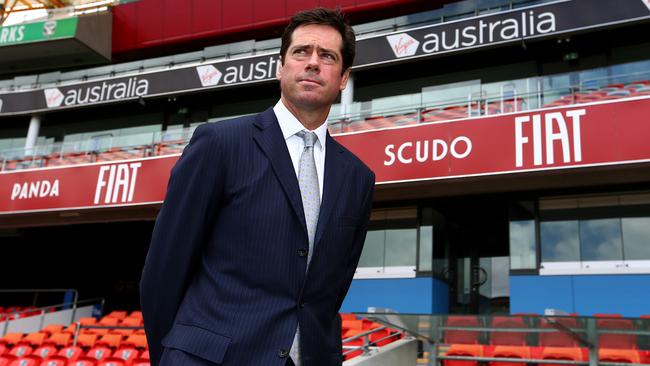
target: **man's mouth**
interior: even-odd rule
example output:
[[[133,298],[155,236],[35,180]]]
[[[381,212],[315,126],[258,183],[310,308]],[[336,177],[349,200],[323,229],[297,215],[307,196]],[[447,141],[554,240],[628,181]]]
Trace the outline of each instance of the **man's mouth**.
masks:
[[[299,79],[299,82],[303,82],[309,84],[321,85],[320,81],[314,79],[304,78],[303,79]]]

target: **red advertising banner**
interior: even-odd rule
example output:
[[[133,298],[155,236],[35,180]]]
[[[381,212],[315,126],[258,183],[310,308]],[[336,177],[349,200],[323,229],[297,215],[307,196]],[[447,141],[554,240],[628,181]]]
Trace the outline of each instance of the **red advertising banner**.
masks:
[[[513,173],[530,171],[650,161],[650,98],[620,100],[539,110],[522,113],[506,114],[380,130],[338,136],[337,140],[351,150],[375,172],[377,183],[381,184],[420,180],[445,179],[457,177]]]
[[[643,97],[508,114],[369,131],[336,136],[337,140],[354,152],[376,173],[378,184],[524,172],[643,162],[650,162],[650,97]],[[0,214],[149,204],[162,202],[171,169],[177,160],[178,154],[151,158],[0,173]]]
[[[171,170],[178,158],[177,155],[135,160],[77,165],[62,167],[7,172],[0,174],[0,214],[69,209],[76,209],[149,204],[162,202]]]

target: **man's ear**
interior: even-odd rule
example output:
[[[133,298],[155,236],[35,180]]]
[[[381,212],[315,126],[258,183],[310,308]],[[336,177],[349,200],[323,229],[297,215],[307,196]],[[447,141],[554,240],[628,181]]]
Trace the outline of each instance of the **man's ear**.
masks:
[[[282,61],[282,57],[280,57],[277,63],[276,72],[276,78],[277,80],[281,80],[283,63]]]
[[[350,75],[351,71],[351,67],[350,67],[343,72],[341,81],[340,85],[340,89],[341,91],[345,89],[347,85]]]

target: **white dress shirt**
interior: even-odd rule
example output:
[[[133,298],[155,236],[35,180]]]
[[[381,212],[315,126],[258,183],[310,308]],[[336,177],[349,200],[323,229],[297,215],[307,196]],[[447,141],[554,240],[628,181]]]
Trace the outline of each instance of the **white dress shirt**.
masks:
[[[297,178],[299,175],[299,163],[301,155],[304,149],[304,140],[295,134],[306,129],[298,120],[287,108],[280,99],[274,107],[273,110],[279,122],[291,159]],[[319,189],[321,201],[323,196],[324,168],[326,148],[325,145],[327,130],[327,122],[325,122],[313,131],[317,136],[317,140],[314,145],[314,156],[319,185]]]

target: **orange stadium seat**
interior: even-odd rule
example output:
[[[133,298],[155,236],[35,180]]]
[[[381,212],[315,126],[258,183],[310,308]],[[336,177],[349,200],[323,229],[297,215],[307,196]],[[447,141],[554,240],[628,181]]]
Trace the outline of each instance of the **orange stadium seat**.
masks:
[[[43,343],[48,337],[47,333],[38,332],[36,333],[30,333],[17,344],[26,344],[31,346],[35,348],[36,347],[40,347]]]
[[[87,352],[84,356],[80,357],[78,361],[91,360],[95,362],[100,361],[112,355],[113,351],[109,348],[105,346],[95,346]]]
[[[515,346],[506,346],[500,345],[495,347],[492,353],[492,357],[499,358],[508,358],[531,359],[531,350],[529,347]],[[489,362],[490,366],[526,366],[526,363],[502,362],[497,361],[493,362]]]
[[[363,321],[361,320],[343,320],[342,323],[342,328],[351,329],[363,329]]]
[[[342,320],[357,320],[357,319],[356,315],[347,313],[341,313],[340,316]]]
[[[40,331],[46,333],[51,336],[52,334],[64,332],[63,331],[65,327],[63,325],[57,324],[51,324],[46,326]]]
[[[53,333],[48,339],[43,342],[44,345],[49,344],[51,344],[55,346],[60,348],[65,347],[71,344],[72,340],[72,334],[68,333]]]
[[[122,320],[124,320],[127,316],[127,312],[125,311],[112,311],[111,313],[106,316],[106,317],[111,318],[116,318]]]
[[[7,333],[4,337],[0,338],[0,342],[1,344],[5,344],[9,346],[12,346],[18,343],[24,338],[24,334],[22,333]]]
[[[120,326],[125,327],[140,327],[144,325],[142,318],[135,318],[129,317],[124,319],[120,325]],[[108,334],[119,334],[123,336],[123,337],[127,337],[135,333],[137,331],[134,329],[112,329]]]
[[[71,363],[69,361],[68,366],[96,366],[97,364],[97,360],[94,360],[90,358],[81,358]]]
[[[584,361],[585,359],[583,350],[579,348],[575,347],[543,347],[541,354],[541,359],[552,360]],[[540,364],[540,366],[556,366],[553,364]]]
[[[637,340],[637,336],[633,334],[619,334],[605,333],[601,332],[599,336],[599,347],[604,348],[638,349]],[[614,330],[634,330],[635,328],[633,322],[629,319],[613,318],[607,318],[597,319],[597,328],[602,331],[607,329]]]
[[[27,355],[31,355],[33,351],[32,347],[31,347],[27,345],[17,345],[13,347],[9,353],[9,355],[11,355],[17,357],[17,358],[27,356]]]
[[[134,311],[127,317],[132,318],[136,318],[143,319],[142,312],[140,311]]]
[[[119,325],[121,321],[119,318],[109,317],[103,317],[97,324],[97,325],[106,326],[115,326]]]
[[[353,337],[366,332],[366,330],[360,329],[351,329],[346,332],[342,338],[345,339]],[[345,341],[344,345],[349,346],[359,346],[363,345],[365,341],[365,337],[362,337],[346,342]]]
[[[133,334],[134,334],[135,330],[131,329],[123,329],[117,328],[115,329],[110,329],[107,334],[110,335],[118,335],[123,339]]]
[[[378,323],[374,322],[364,319],[362,324],[362,328],[365,330],[377,329],[378,328],[382,327],[382,325]]]
[[[541,332],[539,335],[539,345],[547,347],[573,347],[578,346],[578,341],[569,334],[558,329],[558,332]],[[565,328],[574,329],[578,327],[577,319],[570,317],[558,317],[550,320],[558,324],[558,328],[562,329]],[[540,320],[540,327],[546,329],[556,329],[549,320],[544,318]]]
[[[50,358],[45,360],[39,365],[42,366],[65,366],[68,364],[66,360]]]
[[[119,325],[120,321],[118,318],[104,317],[95,325],[102,326],[115,326]],[[105,328],[88,328],[88,333],[96,334],[101,335],[105,335],[109,333],[109,329]]]
[[[628,349],[616,349],[600,348],[598,353],[599,355],[599,361],[604,362],[627,363],[634,363],[638,364],[642,362],[641,355],[638,350]]]
[[[477,331],[455,330],[444,330],[444,342],[450,344],[475,344],[479,343],[479,339],[480,333]],[[446,325],[449,327],[479,327],[481,326],[477,317],[475,316],[448,316]]]
[[[144,351],[141,355],[133,360],[132,366],[150,366],[150,362],[149,351]]]
[[[137,327],[143,326],[143,320],[142,318],[128,317],[124,319],[120,325],[122,326]]]
[[[9,366],[16,360],[25,356],[31,355],[32,351],[31,347],[24,345],[16,346],[11,349],[5,354],[0,356],[0,366]]]
[[[130,336],[127,339],[122,342],[120,348],[126,348],[130,347],[140,349],[144,349],[148,348],[146,336],[144,335],[139,335],[135,334]]]
[[[133,362],[139,355],[139,351],[132,349],[121,349],[116,351],[113,355],[105,359],[100,365],[111,362],[116,362],[114,363],[122,362],[124,366],[131,366]],[[104,365],[107,366],[109,365]]]
[[[32,355],[35,355],[43,359],[48,358],[46,357],[54,355],[57,353],[57,349],[55,346],[51,345],[45,345],[38,348],[33,351]]]
[[[380,347],[389,344],[400,338],[397,335],[391,336],[394,332],[389,329],[383,329],[370,334],[369,337],[370,341],[375,345]]]
[[[526,335],[524,332],[504,331],[495,331],[490,334],[490,345],[499,345],[522,346],[526,345]],[[492,328],[527,328],[522,318],[518,317],[503,317],[497,316],[492,319]]]
[[[27,357],[22,357],[12,361],[9,366],[39,366],[42,360],[38,357],[25,356]]]
[[[462,344],[452,344],[444,355],[449,356],[476,357],[484,357],[484,346],[480,345]],[[477,366],[479,361],[454,360],[443,360],[442,363],[443,366]]]
[[[98,334],[80,334],[77,340],[77,345],[84,349],[87,348],[93,348],[98,338]]]
[[[83,355],[83,351],[81,347],[77,346],[69,346],[62,349],[55,355],[49,357],[45,360],[61,360],[65,362],[63,363],[73,362]]]
[[[97,347],[102,347],[102,346],[110,348],[114,350],[118,348],[119,347],[122,340],[122,336],[119,334],[107,334],[103,336],[95,343],[96,348]]]

